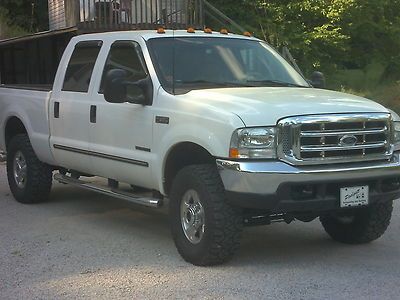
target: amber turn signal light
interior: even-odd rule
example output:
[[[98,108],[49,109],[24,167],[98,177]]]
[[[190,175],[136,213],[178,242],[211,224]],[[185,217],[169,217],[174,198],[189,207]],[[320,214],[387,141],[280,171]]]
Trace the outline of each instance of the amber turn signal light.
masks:
[[[232,158],[239,158],[239,150],[236,148],[230,148],[229,151],[229,157]]]
[[[252,37],[252,34],[249,32],[247,31],[243,33],[243,35],[248,37]]]
[[[211,34],[212,33],[212,29],[210,28],[205,28],[204,30],[204,34],[205,33]]]
[[[195,29],[191,27],[190,26],[187,30],[188,33],[195,33]]]

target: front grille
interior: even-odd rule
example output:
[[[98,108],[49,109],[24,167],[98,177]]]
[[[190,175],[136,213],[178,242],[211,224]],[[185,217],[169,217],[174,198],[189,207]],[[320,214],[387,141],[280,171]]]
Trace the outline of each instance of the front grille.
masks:
[[[296,165],[305,164],[336,163],[369,160],[378,160],[389,159],[393,152],[393,147],[391,141],[391,118],[390,114],[382,113],[373,113],[369,114],[351,114],[319,115],[292,117],[281,120],[278,124],[278,155],[280,159]]]

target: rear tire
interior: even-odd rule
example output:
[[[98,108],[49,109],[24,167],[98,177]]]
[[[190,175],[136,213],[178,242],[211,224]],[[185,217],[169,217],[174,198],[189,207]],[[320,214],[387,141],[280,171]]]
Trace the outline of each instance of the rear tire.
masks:
[[[170,222],[173,236],[177,249],[180,254],[187,262],[200,266],[205,266],[221,264],[229,260],[239,248],[243,221],[241,210],[228,204],[223,185],[218,172],[214,165],[193,165],[184,168],[178,173],[173,183],[170,195]]]
[[[389,226],[393,208],[393,201],[374,204],[368,207],[355,209],[352,213],[340,214],[332,214],[320,217],[320,220],[325,230],[334,240],[348,244],[360,244],[372,242],[382,236],[388,227]]]
[[[20,134],[13,137],[10,142],[7,149],[7,176],[11,192],[16,200],[21,203],[30,204],[42,202],[48,200],[52,184],[52,170],[50,166],[39,161],[32,147],[28,136],[24,134]]]

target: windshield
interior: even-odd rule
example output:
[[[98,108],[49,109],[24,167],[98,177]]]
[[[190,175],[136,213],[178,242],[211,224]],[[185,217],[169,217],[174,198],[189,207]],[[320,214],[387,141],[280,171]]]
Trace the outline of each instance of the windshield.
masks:
[[[156,69],[157,74],[164,89],[170,93],[180,94],[196,89],[232,87],[278,86],[297,87],[310,87],[306,81],[294,68],[266,43],[258,41],[241,39],[204,37],[151,38],[148,42],[151,57]]]

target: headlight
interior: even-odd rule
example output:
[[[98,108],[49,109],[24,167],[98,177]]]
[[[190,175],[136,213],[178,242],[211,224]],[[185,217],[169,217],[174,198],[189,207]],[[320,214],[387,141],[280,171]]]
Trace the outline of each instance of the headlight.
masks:
[[[394,121],[393,124],[393,134],[394,150],[396,151],[400,150],[400,122],[398,121]]]
[[[229,154],[230,158],[248,158],[257,159],[272,158],[276,158],[276,129],[273,127],[258,127],[256,128],[247,128],[239,129],[234,132],[232,136]]]

